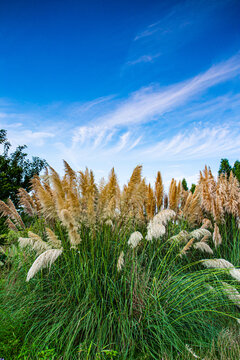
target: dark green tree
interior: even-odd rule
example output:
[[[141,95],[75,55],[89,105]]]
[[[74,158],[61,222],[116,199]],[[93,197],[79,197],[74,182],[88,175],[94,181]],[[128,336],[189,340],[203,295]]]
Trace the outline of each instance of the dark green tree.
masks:
[[[190,190],[192,193],[193,194],[195,192],[196,184],[192,183]]]
[[[236,161],[235,162],[232,170],[234,174],[240,183],[240,163],[238,160]]]
[[[188,190],[187,182],[185,178],[183,178],[182,182],[182,186],[185,191],[189,191]]]
[[[11,145],[7,139],[7,134],[6,130],[0,129],[0,144],[1,148],[0,159],[0,199],[4,201],[10,197],[13,202],[17,205],[17,190],[21,187],[28,191],[30,190],[30,181],[33,176],[37,174],[38,175],[43,168],[47,165],[46,161],[38,157],[34,157],[30,160],[25,150],[27,148],[26,145],[18,146],[13,153],[8,153]]]
[[[220,166],[218,173],[219,175],[222,174],[227,174],[227,177],[229,177],[230,173],[232,169],[232,168],[229,163],[229,160],[225,158],[223,159],[221,159]]]

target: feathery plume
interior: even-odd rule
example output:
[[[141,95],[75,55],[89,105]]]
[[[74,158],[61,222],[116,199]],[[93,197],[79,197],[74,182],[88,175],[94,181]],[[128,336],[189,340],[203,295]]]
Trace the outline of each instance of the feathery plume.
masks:
[[[75,181],[77,176],[76,173],[64,159],[63,161],[64,165],[65,173],[69,178],[71,184],[73,184]]]
[[[24,228],[25,227],[20,216],[17,212],[14,205],[13,204],[10,200],[6,202],[8,203],[7,204],[4,202],[0,200],[0,209],[1,217],[5,217],[5,216],[12,220],[16,222],[17,225]],[[10,223],[9,224],[10,226]]]
[[[55,200],[53,194],[53,193],[50,188],[50,187],[47,189],[43,187],[38,177],[35,176],[32,180],[32,188],[35,192],[38,200],[39,200],[41,207],[41,209],[44,215],[47,219],[55,219],[57,218],[57,214]]]
[[[51,182],[53,186],[54,190],[58,195],[60,197],[63,199],[65,199],[65,193],[62,182],[59,175],[58,174],[53,168],[49,166],[49,168],[51,171],[51,177],[50,175]]]
[[[145,199],[146,199],[146,190],[145,181],[143,184],[141,174],[142,170],[142,166],[138,165],[134,169],[127,186],[124,187],[122,195],[121,204],[121,209],[124,215],[128,218],[137,218],[138,220],[142,213],[141,208],[143,207]]]
[[[20,215],[18,213],[16,209],[14,204],[13,203],[9,197],[7,200],[7,204],[13,215],[15,219],[22,228],[25,228],[25,226]]]
[[[6,203],[1,200],[0,201],[0,211],[2,216],[7,216],[11,218],[11,219],[15,219],[15,218],[11,210]]]
[[[41,237],[40,236],[36,234],[31,231],[28,231],[28,234],[29,238],[33,239],[35,241],[42,241]]]
[[[148,218],[149,219],[153,218],[155,211],[156,203],[153,190],[150,183],[149,184],[147,190],[146,210]]]
[[[166,229],[164,225],[160,224],[157,223],[152,220],[151,219],[147,227],[147,234],[146,238],[148,241],[152,241],[154,237],[156,239],[157,239],[164,235],[166,231]]]
[[[60,220],[62,221],[63,225],[67,227],[67,228],[76,226],[76,224],[73,218],[68,210],[65,209],[61,210],[61,211],[59,215]]]
[[[35,274],[39,271],[44,268],[49,267],[51,268],[51,266],[62,253],[62,249],[50,249],[41,254],[34,262],[28,272],[26,280],[27,282],[32,278],[33,278]]]
[[[240,270],[239,270],[235,268],[229,271],[229,272],[232,277],[239,281],[240,281]]]
[[[225,282],[222,282],[223,286],[223,290],[226,295],[234,304],[240,308],[240,293],[232,286]]]
[[[168,239],[168,241],[172,241],[181,243],[181,242],[185,243],[189,240],[191,236],[189,234],[186,230],[184,230],[180,231],[177,235],[175,235]]]
[[[210,220],[206,218],[205,218],[202,220],[202,224],[201,228],[204,229],[212,229],[212,224]]]
[[[158,171],[155,183],[155,195],[156,199],[157,211],[160,211],[161,208],[163,203],[163,193],[164,189],[162,181],[162,177],[160,171]]]
[[[190,235],[190,236],[195,238],[196,240],[200,240],[201,238],[206,236],[210,237],[211,236],[211,232],[209,230],[201,228],[200,228],[198,229],[197,229],[191,232]]]
[[[216,223],[214,225],[213,240],[213,241],[215,245],[215,247],[218,247],[222,242],[222,240],[219,229]]]
[[[234,269],[234,265],[227,261],[228,260],[222,259],[206,259],[202,261],[203,265],[207,267],[208,268],[228,269]]]
[[[38,253],[40,253],[47,250],[51,249],[51,247],[47,242],[43,241],[41,237],[34,233],[30,231],[28,233],[29,238],[33,241],[33,243],[32,248]]]
[[[111,218],[115,217],[116,213],[116,209],[119,208],[120,202],[120,190],[116,174],[114,168],[112,168],[109,175],[108,182],[104,188],[102,192],[102,199],[104,203],[103,210],[102,210],[105,216]]]
[[[136,248],[137,247],[139,243],[143,238],[142,234],[138,231],[136,231],[132,233],[128,241],[128,245],[132,248]]]
[[[20,237],[18,240],[19,245],[21,248],[28,247],[28,246],[39,254],[47,250],[51,249],[51,247],[39,237],[35,234],[33,234],[37,236],[33,236],[28,238],[24,238]]]
[[[69,231],[68,231],[70,243],[71,243],[73,247],[75,247],[81,243],[81,241],[80,234],[78,232],[76,227],[71,228]]]
[[[204,242],[200,241],[202,242],[198,242],[193,245],[194,248],[201,251],[202,252],[206,252],[212,254],[213,254],[213,250],[211,249],[209,245]]]
[[[176,211],[177,209],[177,189],[176,180],[174,180],[173,177],[169,188],[169,197],[168,195],[169,201],[169,208]]]
[[[62,244],[61,242],[55,234],[50,228],[46,228],[47,237],[48,239],[48,243],[54,248],[60,249],[62,248]]]
[[[204,242],[207,243],[209,239],[209,235],[205,235],[200,241],[200,242]]]
[[[193,243],[195,239],[193,238],[191,238],[188,242],[183,248],[180,252],[180,256],[182,256],[184,253],[185,255],[187,251],[191,248]]]
[[[167,209],[168,207],[168,196],[166,193],[164,196],[164,209]]]
[[[122,269],[124,265],[124,254],[123,250],[120,254],[119,259],[118,257],[117,268],[117,269],[119,273]]]
[[[105,224],[109,226],[113,227],[113,223],[111,219],[109,219],[105,221]]]
[[[232,170],[231,172],[228,181],[228,196],[224,204],[226,211],[236,217],[238,216],[239,212],[239,200],[240,186],[239,182],[235,176],[234,176]]]
[[[17,227],[15,225],[11,220],[10,218],[7,218],[5,222],[8,228],[14,231],[18,231]]]
[[[36,213],[36,207],[34,202],[32,198],[28,192],[25,189],[21,188],[18,190],[19,204],[23,206],[25,213],[26,213],[30,216],[34,216]]]
[[[154,216],[153,221],[154,223],[158,224],[167,225],[167,222],[175,218],[176,216],[176,212],[170,209],[164,209]]]
[[[185,202],[185,203],[181,210],[182,210],[182,214],[185,219],[192,225],[195,225],[201,222],[203,216],[200,204],[200,192],[199,194],[200,189],[198,185],[195,190],[194,195],[190,190]]]
[[[87,167],[85,170],[85,172],[81,171],[79,171],[80,177],[79,181],[79,185],[81,193],[81,196],[82,206],[85,211],[87,211],[88,194],[88,190],[90,178],[89,171]]]
[[[20,237],[18,240],[19,246],[22,248],[29,246],[30,246],[32,249],[35,241],[33,239]]]
[[[66,198],[68,206],[67,206],[72,216],[76,222],[80,222],[82,219],[82,213],[81,200],[78,192],[76,188],[73,185],[71,188],[69,185],[66,191]]]
[[[97,192],[97,188],[92,170],[90,170],[89,178],[89,182],[87,190],[87,210],[88,220],[89,220],[91,224],[95,221],[95,215],[96,205],[95,207]]]

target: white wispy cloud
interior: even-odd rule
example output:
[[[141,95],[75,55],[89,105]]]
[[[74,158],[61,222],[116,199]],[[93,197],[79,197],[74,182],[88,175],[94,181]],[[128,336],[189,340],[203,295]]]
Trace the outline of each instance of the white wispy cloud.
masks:
[[[203,158],[207,159],[222,156],[225,154],[238,156],[238,150],[240,146],[240,120],[238,126],[238,131],[234,131],[226,124],[217,127],[207,128],[195,128],[180,132],[169,138],[161,141],[154,145],[149,147],[143,151],[142,155],[150,159],[157,159],[180,160],[199,159]]]
[[[25,144],[27,145],[34,144],[34,146],[36,146],[40,147],[44,145],[47,139],[51,139],[55,137],[54,133],[50,132],[42,131],[22,130],[15,131],[9,130],[8,134],[12,144],[14,146]]]
[[[137,41],[138,40],[152,35],[158,31],[159,31],[159,27],[160,21],[157,22],[149,25],[148,25],[146,29],[138,33],[134,39],[134,41]]]
[[[207,18],[212,16],[217,10],[222,8],[232,1],[230,0],[207,1],[203,1],[197,2],[192,0],[188,0],[172,6],[164,16],[157,21],[149,25],[135,36],[134,41],[142,40],[146,41],[146,38],[150,38],[155,37],[159,41],[166,40],[164,41],[169,41],[169,37],[173,37],[181,32],[187,35],[187,38],[192,38],[195,34],[194,28],[199,32],[203,28]],[[198,25],[201,24],[201,27]]]
[[[135,65],[141,63],[151,63],[162,54],[159,53],[158,54],[152,55],[143,55],[137,58],[138,59],[129,60],[127,63],[127,65]]]
[[[240,74],[240,55],[238,54],[225,61],[216,65],[214,65],[206,71],[188,80],[167,87],[163,89],[156,87],[150,87],[141,89],[130,95],[128,99],[119,103],[115,110],[108,112],[104,115],[94,119],[95,125],[101,124],[101,126],[111,127],[144,123],[147,122],[158,119],[164,114],[175,109],[179,106],[184,104],[188,101],[204,91],[220,83],[228,80]]]
[[[199,123],[199,118],[204,119],[207,115],[207,124],[212,113],[217,117],[218,111],[222,112],[238,106],[239,100],[239,95],[228,94],[215,99],[200,101],[199,95],[210,88],[231,79],[240,73],[240,58],[238,54],[223,62],[215,65],[206,71],[186,81],[166,87],[162,89],[158,87],[150,87],[142,89],[132,94],[124,101],[120,100],[118,104],[115,98],[115,110],[106,110],[105,115],[95,117],[86,125],[74,128],[71,149],[68,149],[73,157],[80,151],[92,158],[92,150],[97,150],[96,156],[105,159],[114,154],[121,154],[138,162],[139,156],[143,161],[172,160],[209,158],[221,154],[236,154],[236,146],[239,142],[240,130],[238,126],[234,131],[230,131],[225,122],[221,127],[215,126],[207,127],[204,121]],[[185,131],[176,131],[179,127],[176,121],[179,108],[186,124]],[[155,126],[152,130],[150,121],[154,121]],[[192,123],[196,122],[197,118],[198,127],[194,127]],[[166,129],[164,136],[163,125]],[[191,100],[198,99],[196,103]]]

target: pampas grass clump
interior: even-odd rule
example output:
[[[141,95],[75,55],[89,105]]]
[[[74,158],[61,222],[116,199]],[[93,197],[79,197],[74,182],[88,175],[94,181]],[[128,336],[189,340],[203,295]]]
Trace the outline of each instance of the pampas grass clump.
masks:
[[[236,289],[223,282],[223,289],[217,290],[223,275],[209,269],[222,269],[240,282],[240,272],[232,263],[239,265],[235,258],[225,256],[232,244],[227,242],[232,233],[226,227],[230,222],[234,228],[233,218],[240,215],[238,203],[238,186],[232,174],[229,179],[224,176],[215,181],[209,168],[204,169],[194,193],[182,189],[181,183],[172,180],[168,196],[164,197],[161,173],[157,174],[155,189],[142,178],[142,166],[135,167],[128,183],[120,190],[114,168],[110,172],[108,180],[97,185],[92,170],[76,172],[65,162],[65,175],[61,178],[52,167],[44,176],[33,178],[31,194],[19,191],[22,207],[30,218],[31,226],[40,236],[29,230],[27,239],[23,223],[12,203],[0,203],[0,211],[8,217],[8,226],[22,232],[15,256],[9,257],[11,276],[5,282],[5,291],[1,291],[0,312],[11,320],[17,315],[22,314],[21,321],[25,329],[22,337],[25,344],[30,344],[29,358],[37,359],[36,346],[41,352],[51,345],[56,351],[56,357],[68,360],[101,359],[113,354],[122,359],[170,359],[194,357],[206,358],[206,348],[227,323],[225,314],[234,319],[240,317],[233,303],[240,307],[240,295]],[[212,223],[214,225],[213,242],[218,248],[214,250],[220,258],[201,260],[206,269],[198,269],[199,258],[203,253],[214,254],[210,245]],[[239,243],[238,233],[236,229],[233,246],[237,258]],[[19,247],[32,249],[40,254],[32,264],[33,253],[29,251],[19,251]],[[53,264],[53,269],[45,276],[35,276],[43,269],[50,269]],[[0,329],[0,339],[4,328],[4,323]],[[4,354],[4,358],[15,358]]]

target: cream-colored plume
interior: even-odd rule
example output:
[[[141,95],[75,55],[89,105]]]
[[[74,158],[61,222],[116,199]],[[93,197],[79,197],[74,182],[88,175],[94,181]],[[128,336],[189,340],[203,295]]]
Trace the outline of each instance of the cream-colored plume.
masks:
[[[62,253],[62,249],[50,249],[41,254],[34,262],[28,272],[26,280],[27,282],[32,278],[33,278],[36,273],[42,269],[47,267],[51,267],[52,263],[56,261],[56,260]]]
[[[208,268],[228,269],[234,269],[234,265],[227,261],[228,260],[222,259],[206,259],[202,261],[203,265]]]
[[[176,214],[174,210],[168,209],[163,209],[163,210],[156,214],[153,219],[153,222],[157,224],[167,225],[167,222],[175,218],[176,216]]]
[[[201,251],[201,252],[205,252],[208,253],[213,254],[213,251],[207,243],[200,241],[202,242],[198,242],[193,245],[194,248]]]
[[[46,228],[47,238],[48,238],[48,242],[53,248],[60,249],[62,248],[62,244],[61,242],[52,230],[48,228]]]
[[[200,240],[201,238],[206,236],[210,237],[211,236],[211,232],[209,230],[201,228],[200,228],[198,229],[197,229],[191,232],[190,235],[192,237],[196,239],[196,240]]]
[[[222,282],[223,286],[223,290],[224,292],[231,301],[233,301],[234,304],[240,308],[240,293],[232,286],[225,282]]]
[[[168,241],[178,242],[181,243],[181,242],[186,243],[188,242],[191,236],[189,234],[186,230],[184,230],[180,231],[177,235],[175,235],[168,239]]]
[[[136,248],[137,247],[139,243],[143,238],[142,234],[138,231],[134,232],[133,232],[130,237],[128,241],[128,245],[132,248]]]
[[[222,242],[222,240],[219,229],[216,223],[214,225],[213,240],[213,241],[215,245],[215,247],[218,247]]]
[[[164,235],[166,231],[166,229],[164,225],[160,224],[157,223],[152,220],[151,220],[148,225],[147,228],[147,234],[146,238],[148,241],[152,241],[153,239],[157,239]]]
[[[118,257],[117,268],[117,269],[119,273],[122,269],[124,265],[124,254],[123,250],[120,254],[119,259]]]

